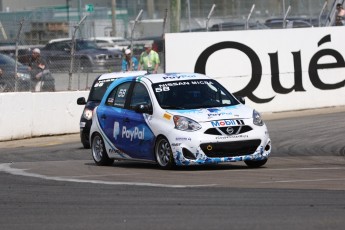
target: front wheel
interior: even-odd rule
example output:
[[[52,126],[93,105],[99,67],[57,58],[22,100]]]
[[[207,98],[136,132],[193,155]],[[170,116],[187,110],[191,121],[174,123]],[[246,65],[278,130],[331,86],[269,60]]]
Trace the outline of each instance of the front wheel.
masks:
[[[265,163],[266,165],[266,163],[268,159],[263,159],[265,160],[260,160],[254,161],[256,160],[248,161],[244,161],[247,166],[251,168],[257,168],[263,166]]]
[[[102,166],[108,166],[113,164],[114,160],[109,158],[106,152],[105,145],[103,140],[100,134],[95,134],[92,138],[92,147],[91,145],[92,156],[96,164]]]
[[[155,150],[155,154],[156,160],[160,167],[164,169],[170,169],[174,167],[176,165],[174,160],[172,152],[171,147],[167,139],[163,137],[159,137],[156,143]]]

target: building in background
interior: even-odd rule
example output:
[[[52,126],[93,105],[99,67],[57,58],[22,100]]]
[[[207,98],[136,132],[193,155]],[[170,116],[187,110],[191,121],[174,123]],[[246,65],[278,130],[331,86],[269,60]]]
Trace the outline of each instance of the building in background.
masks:
[[[138,24],[133,38],[144,37],[148,35],[158,36],[163,33],[163,18],[167,8],[168,14],[167,20],[169,21],[170,16],[171,1],[167,0],[45,0],[0,0],[0,41],[11,41],[15,40],[19,30],[21,20],[24,20],[20,38],[20,43],[39,44],[44,44],[52,38],[66,37],[70,37],[73,32],[75,26],[82,17],[88,15],[84,23],[80,28],[79,37],[111,36],[130,37],[133,22],[141,8],[143,11],[142,22]],[[314,20],[318,18],[321,10],[325,1],[299,0],[263,0],[259,1],[251,0],[175,0],[181,4],[179,26],[180,31],[197,30],[203,30],[206,25],[206,19],[213,4],[217,5],[210,21],[210,25],[225,22],[244,22],[253,6],[255,7],[250,19],[253,22],[260,22],[264,23],[266,19],[274,17],[282,17],[289,5],[291,6],[290,15]],[[166,24],[165,31],[169,32],[169,23]],[[115,11],[111,11],[114,4],[115,6]],[[115,19],[112,18],[114,12],[116,15]]]

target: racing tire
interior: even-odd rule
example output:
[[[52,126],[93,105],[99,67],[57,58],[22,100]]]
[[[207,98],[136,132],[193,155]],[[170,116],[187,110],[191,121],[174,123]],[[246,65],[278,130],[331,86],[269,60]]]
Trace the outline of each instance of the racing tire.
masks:
[[[176,165],[173,156],[172,152],[171,147],[167,139],[163,137],[159,137],[156,142],[155,149],[154,148],[155,156],[156,160],[160,167],[164,169],[171,169],[175,167]]]
[[[266,165],[266,163],[268,159],[263,159],[265,160],[260,160],[254,161],[256,160],[248,161],[244,161],[247,166],[251,168],[257,168],[263,166],[265,163]]]
[[[109,158],[106,151],[104,142],[100,134],[95,134],[92,138],[92,144],[91,146],[92,156],[96,164],[100,166],[109,166],[113,164],[114,160]]]

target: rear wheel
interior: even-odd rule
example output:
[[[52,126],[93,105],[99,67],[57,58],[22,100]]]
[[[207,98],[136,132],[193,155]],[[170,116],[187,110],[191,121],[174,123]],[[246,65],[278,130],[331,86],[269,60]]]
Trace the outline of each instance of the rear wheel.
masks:
[[[160,167],[164,168],[165,169],[170,169],[176,166],[175,161],[174,161],[172,152],[171,147],[167,139],[163,137],[159,137],[156,143],[155,150],[155,154],[156,160]]]
[[[268,159],[263,159],[265,160],[260,160],[254,161],[256,160],[250,161],[244,161],[247,166],[253,168],[257,168],[263,166],[265,163],[266,165],[266,163]]]
[[[96,164],[102,166],[108,166],[113,164],[114,160],[109,158],[106,152],[104,142],[100,134],[95,134],[92,138],[92,147],[91,145],[92,156]]]

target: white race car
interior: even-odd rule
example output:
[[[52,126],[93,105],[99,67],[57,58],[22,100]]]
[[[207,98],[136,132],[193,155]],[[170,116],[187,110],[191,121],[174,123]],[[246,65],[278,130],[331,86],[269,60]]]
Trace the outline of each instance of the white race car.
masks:
[[[104,95],[100,104],[94,111],[92,124],[90,132],[90,140],[93,159],[97,165],[112,165],[115,159],[128,160],[138,160],[148,162],[157,162],[161,168],[171,168],[177,165],[210,164],[225,162],[232,162],[243,161],[250,167],[260,167],[266,163],[272,148],[267,128],[258,112],[243,104],[216,81],[204,75],[195,73],[167,73],[163,74],[153,74],[134,77],[122,78],[112,83]]]

